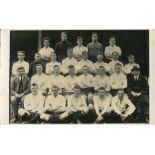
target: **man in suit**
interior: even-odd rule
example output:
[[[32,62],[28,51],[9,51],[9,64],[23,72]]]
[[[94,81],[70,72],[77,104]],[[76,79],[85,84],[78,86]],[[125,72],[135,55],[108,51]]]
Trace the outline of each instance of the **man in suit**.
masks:
[[[25,95],[29,93],[30,89],[30,80],[27,76],[26,74],[25,76],[25,71],[24,67],[19,67],[17,70],[18,75],[16,75],[16,76],[12,78],[11,85],[11,103],[15,118],[15,120],[18,120],[18,110],[20,104],[22,107],[23,103],[23,102]]]
[[[132,70],[132,74],[129,76],[128,77],[128,87],[127,89],[130,100],[133,102],[136,107],[136,110],[133,116],[135,117],[133,118],[140,119],[146,119],[148,117],[149,97],[149,88],[147,82],[143,76],[141,76],[140,71],[140,67],[137,65],[135,65]]]

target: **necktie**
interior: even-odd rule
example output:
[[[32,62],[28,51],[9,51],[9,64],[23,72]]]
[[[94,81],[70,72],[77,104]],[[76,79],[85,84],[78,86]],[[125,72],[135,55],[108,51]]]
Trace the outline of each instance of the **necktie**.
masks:
[[[21,77],[19,89],[19,92],[22,93],[23,91],[23,77]]]

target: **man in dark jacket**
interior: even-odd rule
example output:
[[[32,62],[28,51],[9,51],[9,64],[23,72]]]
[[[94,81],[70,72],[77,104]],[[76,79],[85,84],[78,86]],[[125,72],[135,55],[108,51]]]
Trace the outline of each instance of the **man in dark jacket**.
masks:
[[[72,44],[67,40],[67,36],[66,32],[62,32],[61,35],[61,41],[57,43],[56,44],[55,48],[55,52],[57,56],[59,62],[63,62],[62,61],[66,56],[67,58],[67,48],[72,47]]]
[[[127,89],[130,100],[133,102],[136,107],[136,110],[133,116],[138,119],[144,119],[142,118],[146,119],[148,115],[149,103],[149,89],[148,84],[144,77],[142,75],[141,77],[140,71],[140,67],[136,65],[135,65],[132,70],[132,74],[128,76],[128,87]]]
[[[17,121],[18,119],[18,113],[19,103],[22,107],[24,99],[25,95],[29,93],[30,91],[30,80],[27,76],[26,74],[25,76],[25,71],[24,67],[20,67],[17,69],[18,75],[16,75],[16,76],[12,78],[11,83],[11,104],[15,118]]]
[[[39,53],[35,53],[35,58],[34,56],[35,60],[30,64],[29,73],[29,77],[32,77],[35,73],[36,75],[36,65],[41,63],[43,66],[43,71],[45,74],[45,65],[43,61],[42,59],[41,61],[41,54]]]

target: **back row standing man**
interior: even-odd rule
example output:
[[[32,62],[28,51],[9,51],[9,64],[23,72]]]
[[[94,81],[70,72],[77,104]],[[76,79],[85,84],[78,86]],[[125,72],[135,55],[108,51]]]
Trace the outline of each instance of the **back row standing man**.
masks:
[[[44,37],[43,39],[43,43],[44,47],[39,50],[40,55],[41,53],[41,58],[44,62],[45,64],[49,62],[51,59],[51,54],[54,53],[54,49],[50,47],[50,38],[48,37]]]
[[[66,32],[62,32],[61,35],[61,41],[56,44],[55,48],[55,52],[58,57],[58,61],[61,62],[62,62],[63,59],[67,57],[67,49],[70,47],[72,47],[72,44],[66,39],[68,38]]]
[[[98,34],[97,33],[93,33],[92,36],[92,42],[88,43],[87,47],[88,49],[89,59],[93,62],[97,61],[96,60],[97,55],[102,54],[103,54],[103,48],[102,44],[98,42]]]
[[[105,47],[105,51],[104,55],[105,55],[108,62],[112,60],[112,56],[114,52],[117,52],[119,57],[120,55],[121,57],[122,53],[121,48],[118,46],[116,46],[116,42],[115,37],[110,37],[109,42],[109,46]]]
[[[92,32],[92,41],[86,45],[88,46],[86,48],[83,44],[83,39],[81,36],[77,37],[77,44],[73,49],[73,54],[74,56],[78,61],[81,60],[83,51],[88,51],[89,59],[93,62],[97,61],[96,60],[97,55],[102,54],[102,55],[104,54],[105,55],[108,62],[112,60],[112,54],[115,52],[117,52],[120,57],[122,54],[122,52],[119,46],[116,46],[116,42],[115,37],[110,37],[109,42],[109,46],[107,46],[104,53],[102,43],[98,42],[98,35],[95,31],[93,34]],[[50,58],[51,54],[55,52],[58,57],[58,61],[61,62],[66,56],[67,58],[67,50],[69,47],[73,47],[72,43],[71,43],[66,39],[68,39],[67,34],[66,32],[62,32],[61,35],[61,41],[57,43],[56,42],[55,51],[54,50],[54,49],[50,47],[50,38],[48,37],[44,37],[43,39],[43,43],[44,47],[39,50],[39,52],[41,55],[42,60],[46,63],[50,61]]]

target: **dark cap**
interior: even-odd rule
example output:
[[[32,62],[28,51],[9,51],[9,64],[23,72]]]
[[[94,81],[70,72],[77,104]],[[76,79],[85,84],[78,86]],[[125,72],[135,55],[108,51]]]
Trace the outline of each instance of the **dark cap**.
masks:
[[[140,66],[139,65],[135,65],[134,67],[133,65],[132,71],[140,70]]]
[[[79,36],[78,38],[77,36],[77,40],[83,40],[83,37]]]

